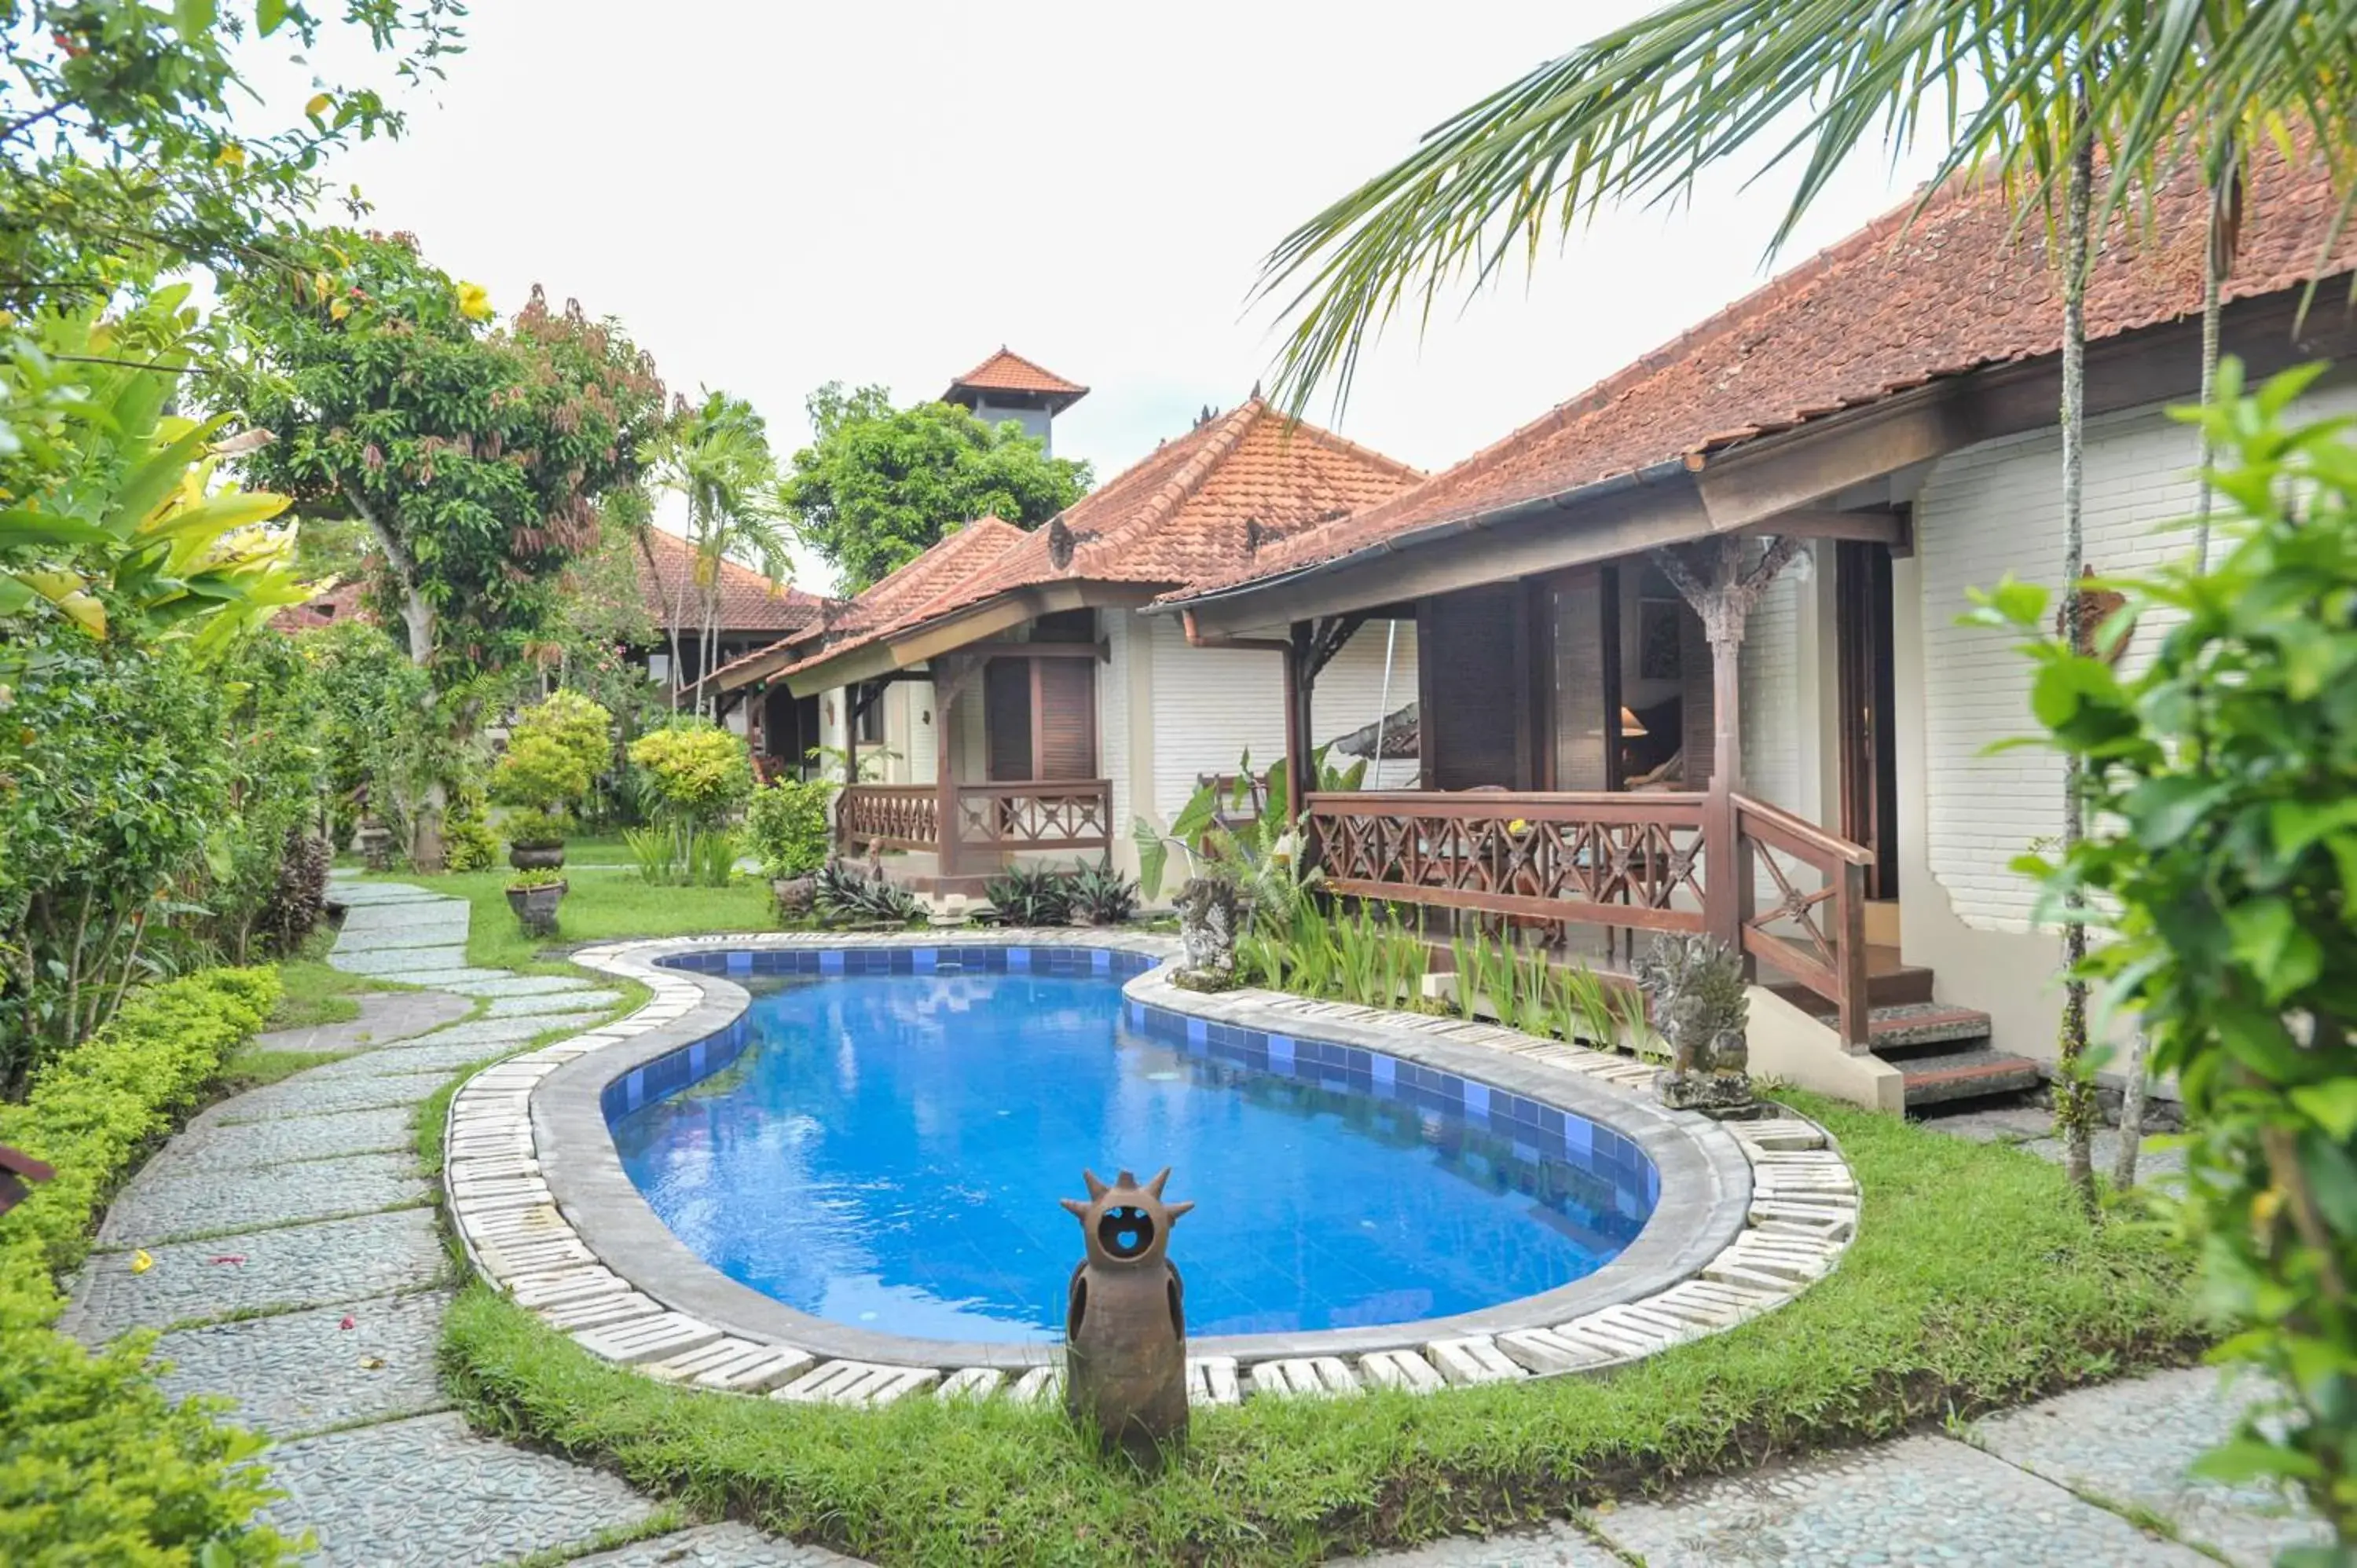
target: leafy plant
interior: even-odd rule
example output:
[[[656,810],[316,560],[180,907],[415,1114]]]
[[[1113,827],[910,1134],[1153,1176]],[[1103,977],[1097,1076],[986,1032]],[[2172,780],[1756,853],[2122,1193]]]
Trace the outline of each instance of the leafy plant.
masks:
[[[603,706],[574,692],[558,691],[517,715],[507,748],[492,769],[492,797],[507,804],[554,811],[572,807],[583,799],[611,757],[610,715]]]
[[[500,834],[511,848],[542,849],[563,846],[569,824],[562,815],[551,811],[536,809],[517,809],[505,813],[500,825]],[[458,820],[454,811],[453,823]]]
[[[455,799],[443,825],[447,869],[457,874],[491,869],[499,858],[500,835],[491,830],[481,791],[473,789],[461,789]],[[515,824],[511,812],[501,830],[511,832]]]
[[[992,908],[994,923],[1011,926],[1056,927],[1070,924],[1075,891],[1072,877],[1043,865],[1015,865],[985,883],[985,896]]]
[[[2275,1478],[2298,1488],[2348,1551],[2357,1539],[2357,445],[2349,418],[2292,424],[2287,412],[2323,367],[2285,373],[2245,397],[2239,364],[2226,362],[2217,404],[2179,417],[2201,423],[2220,457],[2210,481],[2225,504],[2224,556],[2206,573],[2185,562],[2104,583],[2127,601],[2096,633],[2093,653],[2048,632],[2046,591],[2011,579],[1981,595],[1970,620],[2027,633],[2031,707],[2047,744],[2084,763],[2087,829],[2056,861],[2029,855],[2016,865],[2044,881],[2044,916],[2072,909],[2100,931],[2081,974],[2106,986],[2105,1011],[2134,1010],[2151,1041],[2149,1070],[2177,1075],[2190,1126],[2183,1196],[2154,1198],[2200,1252],[2209,1305],[2236,1328],[2218,1356],[2266,1370],[2281,1398],[2255,1401],[2234,1439],[2200,1466],[2216,1479]],[[2148,666],[2124,676],[2106,657],[2147,622],[2159,632]]]
[[[622,836],[642,879],[650,884],[665,885],[679,883],[684,860],[681,836],[669,825],[638,829],[626,829]]]
[[[817,877],[814,900],[817,912],[829,922],[901,926],[926,918],[927,908],[913,894],[880,876],[868,877],[843,861],[835,861],[823,867]]]
[[[683,719],[633,741],[628,751],[630,761],[648,775],[663,812],[698,825],[718,821],[746,803],[753,793],[753,779],[744,741],[706,721]]]
[[[1080,865],[1067,880],[1071,914],[1095,926],[1117,925],[1135,918],[1139,904],[1138,884],[1111,865],[1109,858],[1094,865]]]
[[[537,868],[516,873],[506,885],[510,891],[527,891],[539,888],[565,886],[566,882],[564,873],[557,869]]]
[[[764,877],[774,880],[809,875],[824,864],[833,839],[829,810],[836,787],[823,780],[782,779],[756,790],[747,812],[744,831],[748,851],[759,863]]]
[[[738,851],[737,835],[732,832],[715,828],[696,832],[690,839],[687,863],[693,885],[710,887],[726,887],[731,880]]]

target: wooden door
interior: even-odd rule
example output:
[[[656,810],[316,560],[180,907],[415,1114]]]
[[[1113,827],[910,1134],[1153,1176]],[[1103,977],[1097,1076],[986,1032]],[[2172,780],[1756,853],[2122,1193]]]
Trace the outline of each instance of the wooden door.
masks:
[[[1058,657],[1033,660],[1036,765],[1035,778],[1041,779],[1086,779],[1097,777],[1093,660],[1080,658]]]
[[[1568,791],[1601,791],[1621,788],[1619,582],[1613,568],[1583,568],[1552,580],[1544,607],[1550,629],[1546,663],[1552,698],[1549,789]]]
[[[1490,787],[1536,788],[1536,738],[1531,732],[1531,656],[1525,589],[1517,582],[1465,590],[1421,601],[1418,617],[1419,717],[1423,773],[1428,788],[1446,790]]]
[[[1894,741],[1895,705],[1893,591],[1889,551],[1884,544],[1842,541],[1835,555],[1835,579],[1839,723],[1837,747],[1841,789],[1841,833],[1875,853],[1875,861],[1867,868],[1867,894],[1869,898],[1887,899],[1898,897],[1897,817],[1898,781]]]

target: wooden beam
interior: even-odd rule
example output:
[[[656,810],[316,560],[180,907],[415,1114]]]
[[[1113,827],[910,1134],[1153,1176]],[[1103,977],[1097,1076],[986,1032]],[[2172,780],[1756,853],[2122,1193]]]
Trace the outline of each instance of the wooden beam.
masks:
[[[936,770],[935,791],[937,873],[942,879],[957,876],[962,835],[953,764],[953,710],[966,670],[979,668],[979,660],[946,654],[932,661],[933,718],[936,734]]]
[[[1287,812],[1297,817],[1313,781],[1308,771],[1309,725],[1308,712],[1315,676],[1310,661],[1313,654],[1314,630],[1308,622],[1297,622],[1292,627],[1284,662],[1283,681]]]
[[[963,645],[957,650],[958,656],[983,658],[1000,656],[1029,658],[1092,658],[1101,662],[1110,662],[1110,642],[1071,643],[1004,640],[985,640]]]
[[[1747,533],[1878,543],[1899,549],[1907,542],[1908,533],[1907,521],[1900,509],[1882,508],[1856,510],[1837,510],[1804,508],[1778,514],[1742,531]]]

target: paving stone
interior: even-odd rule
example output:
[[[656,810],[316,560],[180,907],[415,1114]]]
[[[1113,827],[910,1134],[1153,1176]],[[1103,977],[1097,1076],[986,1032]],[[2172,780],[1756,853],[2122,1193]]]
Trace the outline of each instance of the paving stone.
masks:
[[[838,1568],[856,1561],[816,1546],[798,1545],[766,1536],[748,1526],[731,1522],[666,1535],[615,1551],[574,1560],[567,1568]]]
[[[127,1254],[111,1253],[94,1256],[77,1277],[62,1326],[85,1342],[102,1342],[135,1326],[160,1327],[182,1320],[218,1319],[239,1312],[336,1304],[430,1283],[442,1268],[443,1256],[429,1210],[420,1208],[256,1232],[224,1240],[174,1243],[147,1249],[153,1263],[145,1273],[135,1273]],[[242,1257],[242,1263],[211,1262],[216,1257]]]
[[[419,1201],[430,1193],[413,1153],[361,1155],[308,1163],[294,1176],[242,1173],[209,1166],[186,1167],[168,1158],[153,1162],[113,1203],[99,1233],[99,1246],[116,1249],[198,1235],[239,1230],[388,1208]]]
[[[1944,1436],[1921,1436],[1705,1484],[1662,1502],[1631,1505],[1596,1517],[1610,1542],[1654,1568],[1858,1564],[1980,1564],[1989,1568],[2085,1568],[2092,1564],[2138,1564],[2140,1568],[2193,1568],[2206,1561],[2183,1546],[2147,1535],[2124,1520],[1987,1454]],[[1431,1560],[1437,1563],[1487,1564],[1515,1560],[1475,1554]]]
[[[407,1106],[389,1106],[312,1116],[292,1116],[259,1122],[214,1122],[188,1129],[174,1139],[156,1165],[251,1172],[274,1164],[371,1153],[404,1152],[414,1149],[413,1112]]]
[[[285,1533],[316,1530],[320,1564],[418,1564],[439,1568],[498,1563],[594,1539],[600,1531],[644,1522],[657,1509],[614,1477],[467,1433],[457,1414],[438,1414],[335,1433],[278,1446],[266,1456],[272,1485],[289,1494],[266,1510],[270,1522]]]
[[[589,989],[589,982],[574,977],[547,975],[513,975],[501,972],[492,972],[496,979],[470,979],[448,983],[447,988],[464,994],[484,997],[506,997],[543,994],[565,991],[580,991]]]
[[[2151,1147],[2149,1138],[2138,1155],[2137,1185],[2141,1187],[2181,1176],[2185,1166],[2185,1152],[2181,1147],[2163,1149]],[[2115,1128],[2098,1129],[2092,1141],[2092,1160],[2095,1170],[2108,1176],[2115,1164],[2120,1135]],[[2065,1151],[2061,1141],[2050,1135],[2018,1144],[2024,1151],[2053,1163],[2061,1164]]]
[[[1537,1530],[1480,1539],[1456,1539],[1401,1552],[1351,1560],[1369,1568],[1625,1568],[1623,1561],[1571,1524],[1557,1522]]]
[[[449,967],[408,971],[397,976],[404,984],[457,992],[464,983],[490,979],[507,978],[510,971],[460,964]]]
[[[2230,1487],[2189,1477],[2188,1468],[2203,1452],[2229,1439],[2243,1411],[2270,1397],[2267,1384],[2246,1377],[2229,1389],[2214,1369],[2175,1371],[2067,1394],[1977,1423],[1973,1441],[2007,1461],[2083,1493],[2119,1503],[2140,1505],[2174,1522],[2183,1539],[2218,1549],[2237,1563],[2266,1564],[2288,1547],[2329,1541],[2330,1531],[2277,1493],[2262,1486]]]
[[[366,993],[354,998],[360,1010],[357,1019],[257,1035],[253,1043],[257,1049],[294,1051],[356,1050],[427,1033],[466,1016],[469,1009],[467,999],[431,991]]]
[[[167,1393],[177,1399],[201,1393],[224,1395],[237,1402],[233,1421],[285,1438],[328,1426],[409,1415],[447,1406],[436,1367],[441,1321],[452,1294],[439,1290],[399,1297],[385,1297],[173,1333],[159,1339],[156,1357],[173,1365],[159,1380]]]
[[[455,1070],[503,1054],[522,1044],[521,1040],[484,1040],[469,1036],[452,1037],[454,1031],[363,1054],[311,1070],[318,1080],[330,1083],[349,1083],[372,1079],[426,1073],[436,1077],[436,1089]],[[530,1020],[507,1020],[520,1024]]]
[[[339,946],[328,958],[330,967],[348,973],[399,978],[412,972],[439,972],[469,967],[463,945],[412,947],[347,951]]]
[[[281,1118],[335,1113],[391,1106],[414,1105],[428,1098],[449,1079],[447,1071],[410,1071],[321,1078],[315,1069],[285,1081],[246,1093],[221,1108],[220,1124],[230,1125],[274,1121]]]
[[[624,999],[619,991],[593,989],[536,995],[504,996],[492,999],[486,1009],[487,1015],[493,1018],[517,1017],[581,1009],[602,1011],[612,1008]]]

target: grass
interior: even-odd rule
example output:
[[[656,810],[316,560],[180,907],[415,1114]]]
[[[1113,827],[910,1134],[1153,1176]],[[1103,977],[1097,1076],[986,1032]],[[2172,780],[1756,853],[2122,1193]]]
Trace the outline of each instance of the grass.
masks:
[[[479,1426],[607,1466],[669,1502],[890,1563],[1291,1563],[1512,1525],[1787,1455],[1885,1437],[2153,1366],[2187,1363],[2205,1342],[2190,1303],[2186,1263],[2147,1227],[2083,1221],[2057,1168],[2019,1151],[1955,1140],[1889,1118],[1793,1095],[1839,1136],[1865,1191],[1864,1228],[1838,1271],[1782,1310],[1598,1380],[1550,1380],[1417,1397],[1381,1393],[1340,1402],[1255,1402],[1241,1409],[1197,1412],[1190,1448],[1153,1479],[1085,1451],[1057,1412],[913,1400],[877,1413],[691,1393],[602,1363],[479,1283],[464,1291],[447,1322],[445,1356],[454,1391]]]
[[[258,1049],[251,1046],[240,1047],[226,1058],[211,1092],[215,1098],[224,1098],[280,1081],[298,1072],[343,1058],[349,1052]]]
[[[325,961],[336,940],[334,928],[324,925],[311,932],[297,953],[276,963],[283,993],[280,1002],[264,1025],[266,1030],[276,1031],[350,1022],[360,1015],[355,995],[366,993],[411,989],[398,983],[348,973],[330,968]]]
[[[466,898],[471,907],[467,954],[469,964],[533,972],[580,972],[565,965],[553,969],[542,950],[550,945],[625,938],[651,939],[716,932],[776,929],[767,885],[747,878],[724,888],[657,886],[647,884],[633,871],[608,872],[567,870],[568,891],[559,909],[559,933],[553,939],[526,936],[505,900],[505,888],[513,873],[503,870],[429,877],[390,875],[385,880],[411,882],[447,896]]]

